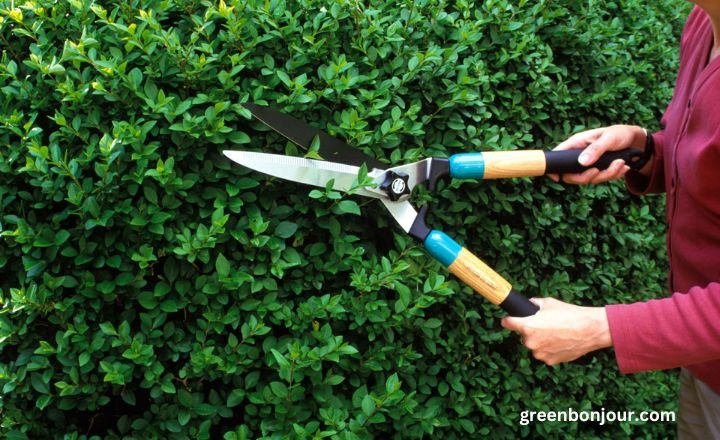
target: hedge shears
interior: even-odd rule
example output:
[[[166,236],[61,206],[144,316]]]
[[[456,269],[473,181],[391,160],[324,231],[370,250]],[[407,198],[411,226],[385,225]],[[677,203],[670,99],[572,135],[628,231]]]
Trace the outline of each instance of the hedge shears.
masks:
[[[546,174],[577,173],[590,168],[606,169],[615,159],[621,159],[633,169],[640,170],[647,160],[639,148],[606,153],[592,166],[586,167],[578,163],[579,150],[555,151],[530,150],[459,153],[446,158],[432,157],[414,163],[391,167],[308,124],[271,108],[245,102],[244,106],[257,119],[279,134],[308,151],[312,146],[316,159],[246,151],[228,150],[222,151],[228,158],[250,169],[283,179],[324,188],[331,186],[333,190],[379,199],[402,229],[423,244],[428,253],[439,261],[461,280],[492,303],[498,305],[513,316],[531,316],[538,310],[537,306],[515,290],[510,283],[485,263],[444,232],[430,228],[426,223],[427,205],[418,210],[408,201],[416,185],[425,184],[431,191],[440,177],[447,176],[457,179],[492,179],[541,176]],[[358,176],[363,163],[372,184],[357,189]]]

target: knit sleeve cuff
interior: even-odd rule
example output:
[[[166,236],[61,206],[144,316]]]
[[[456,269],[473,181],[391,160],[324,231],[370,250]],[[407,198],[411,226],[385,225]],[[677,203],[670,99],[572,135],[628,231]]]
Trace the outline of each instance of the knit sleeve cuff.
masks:
[[[632,309],[631,305],[619,304],[613,305],[606,305],[605,309],[607,316],[612,339],[617,364],[620,371],[624,374],[634,373],[640,371],[640,369],[632,356],[632,346],[628,342],[632,340],[630,328],[633,322]]]
[[[661,131],[652,135],[655,143],[655,151],[652,157],[652,161],[651,170],[649,176],[645,176],[637,171],[632,170],[627,173],[625,180],[628,190],[632,193],[638,195],[643,195],[651,193],[656,193],[664,191],[664,169],[663,162],[664,135]]]

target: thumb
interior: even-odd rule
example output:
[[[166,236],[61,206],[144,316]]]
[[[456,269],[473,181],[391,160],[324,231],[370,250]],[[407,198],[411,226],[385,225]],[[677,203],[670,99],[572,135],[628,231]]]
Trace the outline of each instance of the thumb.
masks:
[[[531,300],[530,301],[539,307],[540,310],[547,308],[552,305],[553,298],[545,297],[540,298],[534,297],[529,299]]]
[[[532,319],[534,315],[522,317],[508,316],[504,317],[501,321],[501,325],[508,330],[515,331],[521,333],[524,331],[530,319]],[[539,311],[547,308],[551,308],[554,302],[558,302],[553,298],[536,298],[534,297],[529,300],[539,307]]]
[[[602,136],[583,150],[578,159],[579,163],[584,166],[588,166],[594,163],[610,148],[612,141],[610,137],[605,132]]]

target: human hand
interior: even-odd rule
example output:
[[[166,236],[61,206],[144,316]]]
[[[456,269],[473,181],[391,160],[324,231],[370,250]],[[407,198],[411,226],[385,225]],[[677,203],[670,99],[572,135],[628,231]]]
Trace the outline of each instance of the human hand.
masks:
[[[519,333],[523,344],[532,351],[535,358],[549,365],[572,361],[592,351],[613,346],[607,317],[603,307],[583,307],[570,304],[551,298],[534,298],[530,300],[541,308],[535,315],[524,317],[504,317],[501,323],[503,327]]]
[[[633,147],[643,148],[646,138],[645,132],[640,126],[622,125],[614,125],[606,127],[593,129],[577,133],[558,145],[554,150],[584,149],[578,160],[582,165],[589,166],[596,162],[604,152],[617,151]],[[601,171],[593,168],[577,174],[563,174],[562,182],[576,184],[596,184],[622,178],[629,169],[622,159],[614,160],[607,169]],[[548,176],[556,182],[560,181],[560,175],[553,174]]]

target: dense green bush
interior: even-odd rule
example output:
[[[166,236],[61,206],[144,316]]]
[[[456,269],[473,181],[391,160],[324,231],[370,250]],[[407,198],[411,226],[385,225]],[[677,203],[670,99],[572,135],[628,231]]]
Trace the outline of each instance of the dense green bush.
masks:
[[[677,40],[688,7],[675,1],[453,1],[324,2],[156,0],[111,1],[0,1],[0,274],[0,368],[2,435],[8,438],[442,438],[546,436],[651,437],[674,430],[673,425],[553,423],[519,426],[521,409],[675,409],[674,374],[650,373],[621,378],[610,350],[552,369],[537,362],[497,321],[503,313],[470,292],[399,231],[379,204],[351,198],[309,197],[311,188],[271,179],[230,163],[220,152],[227,147],[296,154],[296,149],[251,120],[242,102],[265,103],[313,123],[386,162],[397,164],[428,156],[475,150],[549,148],[575,130],[618,121],[654,126],[671,94],[677,56]],[[495,182],[443,182],[434,194],[421,190],[415,201],[433,206],[431,220],[492,264],[527,295],[553,295],[582,305],[621,302],[663,295],[665,271],[661,199],[631,199],[620,183],[593,188],[563,187],[544,178]]]

